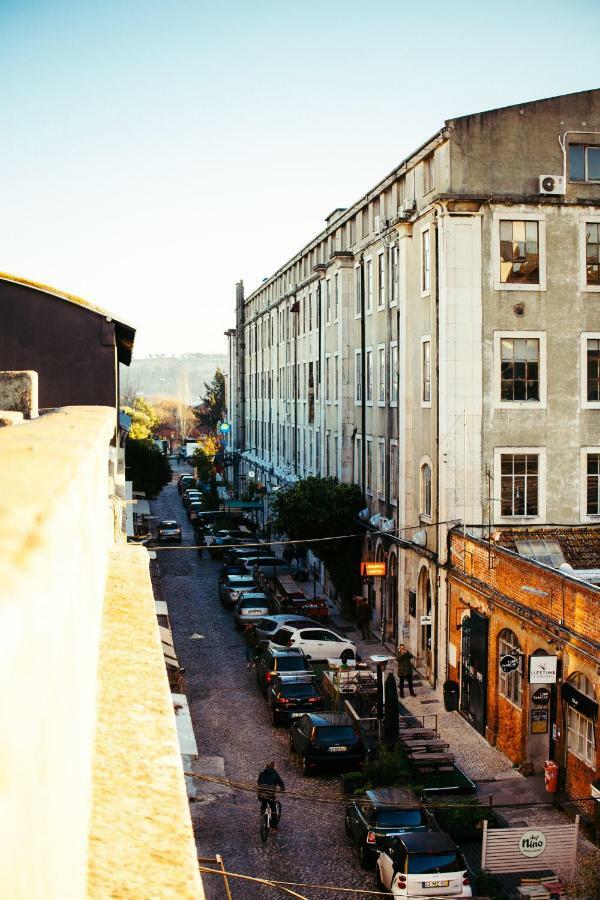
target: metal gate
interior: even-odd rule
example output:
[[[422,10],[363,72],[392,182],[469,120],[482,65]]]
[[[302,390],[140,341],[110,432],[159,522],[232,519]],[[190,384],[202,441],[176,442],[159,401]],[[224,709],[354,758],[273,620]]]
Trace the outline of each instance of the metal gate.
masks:
[[[484,735],[486,722],[487,692],[487,671],[488,637],[489,620],[473,609],[462,621],[461,685],[461,711],[477,731]]]

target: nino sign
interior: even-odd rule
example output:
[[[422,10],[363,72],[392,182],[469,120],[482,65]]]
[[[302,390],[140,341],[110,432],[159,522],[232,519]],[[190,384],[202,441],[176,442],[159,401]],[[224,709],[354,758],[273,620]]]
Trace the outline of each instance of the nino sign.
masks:
[[[519,849],[523,856],[530,858],[536,857],[543,853],[546,847],[547,842],[544,833],[538,830],[529,830],[522,834],[519,841]]]

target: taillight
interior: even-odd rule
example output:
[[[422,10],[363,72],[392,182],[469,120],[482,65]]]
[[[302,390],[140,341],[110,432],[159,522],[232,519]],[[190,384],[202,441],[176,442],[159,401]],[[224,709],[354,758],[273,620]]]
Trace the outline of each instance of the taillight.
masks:
[[[288,647],[292,647],[293,645],[292,646],[292,642],[291,640],[287,642],[286,646]]]
[[[470,883],[468,873],[464,872],[463,875],[463,885],[469,885]]]
[[[369,831],[366,836],[366,840],[368,844],[375,844],[376,842],[376,837],[374,832],[370,831]]]
[[[398,885],[401,887],[406,887],[406,882],[407,880],[405,875],[400,873],[397,877]]]
[[[319,702],[320,698],[316,697],[311,697],[307,698],[307,700],[308,703],[312,703]]]
[[[277,702],[280,704],[287,704],[290,702],[289,699],[282,697],[280,699],[279,697]]]
[[[265,676],[267,682],[270,682],[273,676],[273,674],[271,671],[267,671]]]

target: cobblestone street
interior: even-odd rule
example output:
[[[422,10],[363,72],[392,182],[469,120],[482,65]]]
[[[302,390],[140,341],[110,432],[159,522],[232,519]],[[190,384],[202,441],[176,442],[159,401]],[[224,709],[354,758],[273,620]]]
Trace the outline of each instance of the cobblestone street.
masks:
[[[280,830],[270,835],[264,848],[260,841],[258,803],[254,789],[248,792],[202,786],[202,799],[191,805],[199,857],[213,857],[220,852],[228,871],[287,881],[354,887],[370,892],[374,885],[374,875],[362,871],[344,832],[344,803],[313,803],[309,798],[313,793],[332,799],[341,797],[340,780],[335,776],[302,777],[298,765],[291,762],[286,729],[276,729],[271,725],[265,700],[256,685],[254,671],[246,669],[242,637],[235,632],[230,612],[223,608],[218,598],[217,575],[221,563],[206,558],[199,560],[195,550],[166,549],[158,551],[163,593],[168,604],[176,651],[185,671],[188,698],[197,741],[201,770],[221,773],[231,781],[255,784],[258,772],[273,758],[288,790],[305,794],[308,799],[293,799],[283,794],[283,814]],[[193,530],[187,522],[175,484],[170,484],[152,505],[157,518],[176,518],[182,525],[185,544],[193,544]],[[232,890],[235,900],[259,896],[270,897],[283,896],[279,891],[232,878]],[[213,900],[226,896],[219,878],[203,875],[207,897]],[[299,888],[298,892],[311,900],[358,895]],[[203,638],[189,639],[195,632]]]

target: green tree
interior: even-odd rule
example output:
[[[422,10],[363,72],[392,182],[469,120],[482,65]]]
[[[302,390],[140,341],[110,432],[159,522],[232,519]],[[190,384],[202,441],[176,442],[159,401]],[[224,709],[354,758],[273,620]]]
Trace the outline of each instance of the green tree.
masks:
[[[220,368],[216,368],[215,374],[210,382],[204,384],[206,393],[203,399],[203,407],[199,408],[197,412],[198,417],[202,423],[214,429],[216,429],[218,423],[223,420],[225,412],[225,377]]]
[[[362,545],[362,537],[355,522],[358,513],[366,504],[358,486],[351,484],[340,484],[336,478],[310,477],[297,482],[292,486],[272,495],[271,500],[272,524],[277,531],[286,533],[291,540],[307,540],[307,546],[325,565],[346,609],[352,608],[352,595],[360,592],[360,565]],[[319,538],[353,535],[338,541],[317,542]]]
[[[137,440],[143,440],[151,438],[160,421],[158,413],[147,401],[140,397],[137,397],[132,406],[126,406],[122,407],[122,411],[132,419],[132,423],[129,435],[130,439]]]
[[[130,436],[126,442],[125,455],[126,477],[133,482],[133,490],[144,492],[151,499],[155,498],[164,486],[170,482],[172,476],[172,472],[168,461],[150,439],[138,440]]]

